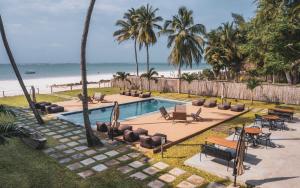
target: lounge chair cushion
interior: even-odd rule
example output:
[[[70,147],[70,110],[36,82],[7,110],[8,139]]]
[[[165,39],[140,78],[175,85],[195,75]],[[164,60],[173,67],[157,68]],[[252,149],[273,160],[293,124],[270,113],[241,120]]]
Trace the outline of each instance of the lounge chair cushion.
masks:
[[[139,135],[133,131],[129,130],[125,130],[123,135],[123,139],[126,141],[130,142],[134,142],[138,140],[139,139]]]
[[[139,128],[133,131],[133,132],[139,135],[148,135],[148,130],[142,129],[143,128]]]
[[[48,110],[47,108],[48,113],[55,113],[64,112],[64,107],[62,106],[54,106],[50,107]]]
[[[226,110],[230,109],[231,105],[231,102],[226,102],[222,104],[220,104],[218,105],[218,109],[225,110]]]
[[[140,146],[145,148],[152,149],[153,148],[152,141],[151,137],[149,136],[141,135],[140,138]]]
[[[117,129],[119,133],[120,131],[120,134],[123,134],[125,130],[132,130],[132,126],[126,125],[120,125]]]
[[[217,101],[215,100],[208,100],[204,103],[204,107],[210,107],[208,108],[215,107],[217,105]]]
[[[231,111],[233,111],[240,112],[245,110],[245,104],[238,104],[236,105],[231,107]]]
[[[197,99],[199,100],[192,101],[192,105],[195,106],[202,106],[204,104],[205,100],[206,99]]]
[[[41,109],[42,105],[44,108],[44,106],[48,106],[52,104],[50,102],[46,102],[42,101],[44,102],[39,102],[35,103],[35,107],[38,109]]]

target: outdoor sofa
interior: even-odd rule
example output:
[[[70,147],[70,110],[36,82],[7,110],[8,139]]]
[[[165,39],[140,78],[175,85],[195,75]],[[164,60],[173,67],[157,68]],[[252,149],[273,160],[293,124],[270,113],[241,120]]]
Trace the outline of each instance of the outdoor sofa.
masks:
[[[56,105],[58,104],[53,104],[49,102],[39,102],[35,103],[35,108],[40,110],[41,112],[46,113],[55,113],[64,112],[64,107],[62,106]]]
[[[145,92],[147,93],[143,93],[138,96],[141,98],[146,98],[151,97],[151,92]]]
[[[166,142],[167,140],[167,136],[163,134],[159,133],[157,133],[152,136],[148,136],[144,135],[140,136],[140,146],[145,148],[152,149],[161,145],[161,144],[163,143],[161,143],[163,136]]]
[[[216,107],[217,105],[217,101],[214,99],[209,99],[211,100],[206,100],[204,104],[203,105],[204,107],[213,108],[211,107]]]
[[[237,104],[233,106],[231,106],[231,111],[240,112],[244,111],[245,109],[245,104]]]
[[[218,104],[218,109],[223,110],[227,110],[231,108],[231,102],[225,102],[221,104]]]
[[[205,99],[200,99],[192,101],[192,105],[195,106],[201,106],[205,103]]]
[[[148,135],[148,131],[144,129],[140,128],[137,129],[132,131],[133,130],[125,130],[123,136],[123,140],[129,142],[134,142],[140,139],[140,136],[143,135],[147,136]]]

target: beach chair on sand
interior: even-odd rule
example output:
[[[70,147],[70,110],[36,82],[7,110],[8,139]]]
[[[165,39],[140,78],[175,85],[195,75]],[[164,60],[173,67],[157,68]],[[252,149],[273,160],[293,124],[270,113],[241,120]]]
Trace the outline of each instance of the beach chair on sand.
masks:
[[[160,107],[162,108],[159,108],[161,114],[164,119],[168,120],[172,119],[172,118],[168,112],[166,111],[165,107]]]
[[[77,95],[78,99],[81,101],[83,101],[83,95],[81,93]],[[89,96],[87,97],[88,103],[94,103],[93,99]]]
[[[202,120],[204,118],[200,117],[200,114],[202,110],[200,107],[199,110],[195,113],[191,113],[191,118],[192,116],[193,120],[198,121]]]

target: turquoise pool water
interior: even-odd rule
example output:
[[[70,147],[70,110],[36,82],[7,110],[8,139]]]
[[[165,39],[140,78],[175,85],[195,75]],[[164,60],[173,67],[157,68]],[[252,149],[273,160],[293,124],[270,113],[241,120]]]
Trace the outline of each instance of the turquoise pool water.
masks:
[[[166,108],[174,107],[177,104],[183,104],[183,102],[169,100],[155,99],[150,99],[148,100],[144,100],[142,101],[129,103],[120,105],[120,116],[119,120],[124,120],[136,117],[137,116],[153,112],[159,111],[159,108],[163,106]],[[94,126],[96,125],[96,121],[106,122],[110,121],[111,111],[112,113],[112,106],[108,107],[104,107],[90,110],[90,120],[92,125]],[[66,113],[62,114],[60,118],[64,119],[78,125],[83,125],[83,116],[81,111],[79,112],[74,112]]]

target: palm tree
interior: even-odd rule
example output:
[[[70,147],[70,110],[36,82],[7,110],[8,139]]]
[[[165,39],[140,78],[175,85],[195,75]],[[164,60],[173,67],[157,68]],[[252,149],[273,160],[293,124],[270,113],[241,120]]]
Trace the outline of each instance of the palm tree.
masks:
[[[202,56],[204,45],[204,39],[200,36],[205,34],[205,26],[201,24],[194,24],[193,14],[192,10],[189,10],[184,7],[180,7],[177,15],[173,16],[172,20],[165,20],[164,27],[160,34],[164,34],[168,36],[168,42],[167,47],[172,49],[170,54],[168,58],[169,63],[174,65],[174,66],[178,67],[178,92],[181,93],[181,69],[183,65],[192,67],[194,61],[197,65],[202,58]]]
[[[186,81],[189,85],[188,93],[188,97],[190,97],[190,85],[193,81],[197,79],[197,75],[196,75],[192,73],[193,74],[189,73],[183,73],[181,77],[182,80]]]
[[[247,89],[251,90],[251,104],[253,104],[253,97],[254,89],[259,86],[261,85],[261,81],[254,77],[250,78],[247,80]]]
[[[148,4],[146,6],[142,6],[142,7],[138,9],[137,14],[135,17],[135,19],[138,24],[138,29],[137,27],[138,34],[137,38],[139,45],[140,50],[144,45],[146,47],[147,59],[147,71],[148,73],[150,68],[149,65],[149,47],[150,45],[154,45],[157,41],[156,32],[155,34],[155,29],[161,30],[162,29],[160,25],[158,25],[158,22],[163,21],[162,17],[158,16],[156,16],[156,12],[160,9],[157,9],[159,8],[153,9],[153,7]]]
[[[123,90],[125,90],[125,86],[126,86],[125,82],[129,82],[127,83],[131,84],[131,82],[128,78],[129,75],[130,77],[130,74],[125,72],[117,72],[115,76],[114,74],[114,78],[117,80],[121,80],[123,84]]]
[[[151,85],[151,80],[154,80],[156,82],[158,81],[156,77],[154,77],[158,75],[158,72],[153,69],[155,68],[151,68],[147,73],[143,73],[141,76],[142,78],[146,78],[148,81],[148,91],[150,92],[151,88],[150,85],[151,87],[150,83]]]
[[[137,54],[137,38],[138,34],[137,27],[138,25],[135,18],[137,14],[137,10],[133,8],[131,8],[124,14],[123,19],[119,20],[116,22],[116,26],[119,26],[120,28],[120,29],[114,32],[113,36],[116,37],[117,41],[120,43],[126,41],[130,39],[134,40],[134,48],[135,56],[136,68],[137,76],[139,76],[139,68]]]
[[[87,97],[88,99],[87,82],[86,59],[86,47],[89,29],[90,22],[93,10],[95,3],[96,0],[91,0],[88,9],[85,20],[84,26],[81,43],[81,67],[82,87],[82,96],[83,94],[82,103],[84,123],[84,124],[86,131],[87,142],[89,147],[100,145],[103,145],[99,138],[95,136],[91,127],[91,125],[89,117],[88,102]]]
[[[16,76],[23,91],[25,97],[36,119],[39,124],[44,124],[44,122],[37,110],[36,111],[35,105],[30,96],[27,90],[20,73],[18,69],[17,65],[14,58],[9,46],[6,36],[4,27],[1,16],[0,14],[0,30],[2,38],[4,45],[5,48],[11,64],[15,73]]]

